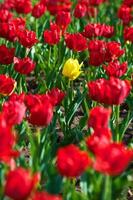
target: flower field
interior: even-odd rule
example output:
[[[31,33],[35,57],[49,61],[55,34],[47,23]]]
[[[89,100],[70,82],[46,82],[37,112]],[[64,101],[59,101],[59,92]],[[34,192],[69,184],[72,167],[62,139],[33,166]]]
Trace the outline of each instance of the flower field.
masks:
[[[2,0],[0,4],[0,122],[0,200],[133,200],[133,102],[133,6],[133,0]]]

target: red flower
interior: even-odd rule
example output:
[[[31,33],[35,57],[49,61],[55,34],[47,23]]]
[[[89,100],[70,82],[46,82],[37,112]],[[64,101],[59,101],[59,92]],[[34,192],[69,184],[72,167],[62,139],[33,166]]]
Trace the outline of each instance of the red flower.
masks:
[[[105,69],[108,76],[120,77],[124,75],[126,73],[127,69],[127,62],[125,62],[121,64],[120,64],[118,60],[116,60],[114,61],[109,63],[108,66],[105,66],[104,64],[103,68]]]
[[[14,90],[16,86],[16,84],[15,80],[5,75],[1,74],[0,77],[0,94],[6,96],[6,95],[10,95]]]
[[[53,88],[52,90],[47,93],[47,95],[49,99],[50,100],[52,105],[55,106],[59,105],[64,98],[65,97],[65,93],[59,89],[57,88]]]
[[[60,29],[58,25],[56,24],[51,23],[50,26],[50,30],[48,30],[44,31],[44,38],[45,42],[49,44],[50,45],[54,45],[59,43],[60,39]]]
[[[123,0],[123,4],[124,4],[131,7],[133,4],[133,0]]]
[[[36,33],[33,31],[26,30],[22,30],[18,32],[18,35],[19,41],[23,46],[27,48],[31,48],[32,46],[38,42],[38,41],[36,37]]]
[[[71,21],[71,17],[70,12],[67,12],[61,11],[57,13],[56,20],[57,25],[63,30],[63,32],[66,30]]]
[[[90,0],[78,0],[78,3],[85,4],[87,6],[91,5],[90,4],[90,1],[89,3]]]
[[[15,144],[15,136],[11,131],[10,127],[7,124],[5,120],[5,118],[3,114],[0,114],[0,162],[7,162],[5,163],[10,164],[12,158],[18,156],[18,152],[13,150],[13,148]]]
[[[90,150],[95,154],[100,151],[98,150],[100,149],[107,146],[109,144],[110,144],[112,138],[112,134],[110,130],[111,129],[105,128],[98,128],[100,129],[96,129],[93,134],[86,139],[86,143],[89,150]]]
[[[6,179],[5,190],[5,195],[15,200],[24,200],[28,198],[29,197],[37,182],[36,181],[36,176],[32,176],[28,170],[24,169],[19,167],[14,170],[9,172]]]
[[[104,2],[106,0],[89,0],[89,4],[93,6],[97,6]]]
[[[16,93],[12,93],[9,98],[10,101],[17,101],[21,103],[23,103],[25,98],[25,93],[18,94]]]
[[[108,41],[106,48],[107,48],[106,51],[106,59],[105,59],[107,62],[111,62],[109,61],[114,60],[118,58],[124,54],[125,50],[121,49],[121,44],[117,42],[113,41],[109,42]]]
[[[132,20],[132,16],[131,13],[132,15],[131,11],[132,12],[131,8],[125,5],[121,5],[121,6],[118,11],[118,17],[122,20],[125,25],[130,23],[130,21]]]
[[[0,22],[8,22],[13,18],[13,14],[7,10],[5,9],[0,9]]]
[[[96,18],[98,13],[98,11],[97,7],[92,6],[88,6],[87,9],[87,16],[91,18],[91,17]]]
[[[0,5],[2,9],[5,9],[10,10],[14,8],[15,0],[5,0],[3,1],[5,2]]]
[[[44,192],[36,192],[32,200],[62,200],[62,197],[58,195],[48,194],[50,193]]]
[[[101,36],[108,38],[112,37],[114,33],[114,28],[115,27],[104,24],[89,24],[85,26],[83,34],[85,37],[89,38]]]
[[[15,0],[14,4],[15,2],[15,5],[14,6],[17,13],[21,13],[26,14],[30,13],[32,11],[32,7],[31,0]]]
[[[129,41],[133,43],[133,27],[127,27],[129,28],[125,28],[124,31],[124,39],[125,41]]]
[[[42,3],[38,2],[40,3],[38,3],[33,7],[32,12],[32,16],[36,17],[34,18],[39,18],[44,14],[46,10],[46,6]]]
[[[1,45],[0,48],[0,64],[7,65],[13,63],[13,59],[15,55],[15,48],[9,48],[4,45]]]
[[[67,47],[75,51],[79,52],[83,51],[87,49],[87,41],[80,33],[68,34],[70,33],[66,34],[65,39],[65,40]]]
[[[113,77],[112,77],[108,80],[107,80],[103,78],[97,79],[96,81],[92,81],[88,83],[89,93],[90,98],[94,100],[94,101],[98,101],[98,102],[110,105],[118,105],[124,102],[124,101],[129,94],[130,92],[131,87],[128,81],[126,80],[121,80],[117,78]]]
[[[11,126],[18,124],[20,124],[22,121],[25,115],[26,108],[23,102],[17,101],[10,101],[12,100],[9,101],[4,103],[2,109],[2,111],[4,115],[6,122]]]
[[[69,0],[62,0],[64,1],[60,0],[53,0],[55,1],[51,0],[47,0],[49,1],[46,1],[47,8],[51,14],[56,15],[58,12],[63,11],[67,12],[70,11],[72,2]],[[45,0],[44,1],[45,3]]]
[[[98,66],[102,64],[105,60],[106,50],[106,43],[104,41],[100,40],[93,40],[89,42],[88,48],[90,52],[89,64],[91,65]]]
[[[26,75],[30,73],[34,70],[36,64],[28,57],[26,57],[22,59],[15,57],[14,60],[14,69],[21,74],[25,74]]]
[[[14,24],[15,28],[16,26],[16,33],[17,35],[17,31],[22,30],[24,30],[25,29],[26,21],[24,18],[18,17],[19,18],[15,18],[11,20],[11,23]]]
[[[51,121],[53,116],[53,107],[50,101],[46,98],[45,98],[41,104],[39,103],[34,105],[34,107],[31,107],[30,112],[30,114],[28,120],[31,124],[39,126],[48,126],[46,125],[50,124]]]
[[[72,144],[69,145],[65,147],[59,148],[57,154],[57,168],[60,174],[67,177],[76,177],[81,175],[87,168],[91,163],[91,161],[87,153],[87,152],[82,151],[76,146]]]
[[[133,151],[131,150],[126,149],[126,148],[123,144],[117,143],[111,143],[113,144],[109,144],[98,149],[100,150],[96,153],[96,160],[94,164],[94,169],[102,173],[107,174],[113,176],[118,175],[124,171],[127,167],[130,162],[133,158]]]
[[[77,18],[81,18],[85,16],[87,11],[87,6],[86,5],[82,3],[78,3],[75,8],[74,12],[74,16]]]
[[[14,41],[17,39],[17,35],[19,30],[23,30],[25,26],[25,20],[22,18],[14,18],[16,19],[12,19],[10,22],[6,23],[0,23],[0,37],[6,38],[8,40],[13,42]]]
[[[29,110],[32,110],[30,109],[34,108],[34,106],[42,103],[42,101],[40,95],[37,94],[33,95],[31,94],[29,94],[25,96],[25,103]],[[48,100],[48,97],[47,98]]]
[[[99,106],[95,107],[92,109],[91,110],[89,114],[88,125],[88,127],[92,127],[93,129],[108,128],[108,125],[111,113],[111,109],[109,109],[102,107],[97,107]]]

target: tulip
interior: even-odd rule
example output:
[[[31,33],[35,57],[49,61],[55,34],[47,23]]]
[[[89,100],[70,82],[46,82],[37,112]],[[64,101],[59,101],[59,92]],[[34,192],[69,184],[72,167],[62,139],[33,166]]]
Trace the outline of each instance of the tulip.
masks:
[[[68,34],[70,33],[66,34],[65,41],[66,42],[66,46],[70,49],[75,50],[73,51],[79,52],[83,51],[87,49],[87,42],[86,38],[84,38],[80,33]]]
[[[11,95],[14,90],[16,87],[16,81],[10,77],[7,76],[3,74],[1,74],[0,77],[0,94],[4,96]]]
[[[71,58],[67,60],[64,65],[63,69],[62,74],[67,77],[71,80],[74,80],[81,74],[82,70],[81,72],[80,69],[83,63],[79,64],[78,60],[77,59],[73,59]]]
[[[50,45],[54,45],[59,43],[60,39],[60,28],[57,24],[53,23],[51,23],[50,26],[50,30],[45,30],[44,33],[43,32],[45,42],[49,44]]]
[[[111,109],[109,109],[102,107],[96,106],[98,107],[94,107],[93,110],[92,108],[89,114],[88,125],[88,127],[92,127],[95,131],[95,129],[104,128],[108,128],[108,126],[110,118],[111,113]]]
[[[109,80],[107,80],[103,78],[98,79],[94,81],[92,81],[88,83],[89,93],[90,98],[94,100],[95,101],[99,101],[97,102],[102,103],[110,105],[118,105],[123,103],[129,94],[131,89],[130,82],[127,80],[122,80],[118,78],[112,77],[111,76]]]
[[[14,58],[14,68],[18,73],[26,75],[30,73],[32,72],[30,71],[33,71],[35,67],[36,63],[32,61],[29,57],[26,57],[22,59],[15,57]]]
[[[22,30],[18,32],[18,36],[20,44],[27,48],[31,48],[32,46],[38,42],[38,41],[36,37],[36,33],[33,31],[26,30]]]
[[[100,148],[99,149],[96,153],[96,159],[93,166],[96,171],[103,173],[107,175],[115,176],[121,174],[128,166],[131,161],[132,161],[133,157],[133,151],[129,149],[127,149],[124,145],[120,143],[114,143],[116,142],[109,144]]]
[[[46,6],[45,5],[41,3],[38,3],[33,7],[32,12],[32,16],[36,17],[34,18],[39,18],[44,14],[46,10]]]
[[[59,172],[62,176],[70,177],[71,178],[79,176],[88,168],[91,164],[92,163],[90,158],[87,153],[88,152],[82,151],[79,148],[73,144],[67,145],[69,146],[59,148],[57,154],[57,168]]]
[[[8,124],[12,126],[13,125],[20,124],[22,121],[25,115],[26,108],[23,102],[15,101],[16,100],[12,101],[14,100],[10,101],[12,100],[9,101],[4,103],[2,109],[6,120]]]
[[[32,191],[38,182],[38,178],[36,173],[33,177],[33,175],[31,175],[30,171],[20,167],[14,170],[9,172],[6,179],[5,190],[5,195],[15,200],[26,200],[30,195]]]
[[[15,6],[15,9],[17,13],[27,14],[31,12],[32,10],[32,5],[31,0],[20,0],[22,1],[18,0],[15,0],[15,4],[14,2]]]
[[[62,200],[62,197],[58,195],[48,194],[50,193],[44,192],[36,192],[32,200]]]

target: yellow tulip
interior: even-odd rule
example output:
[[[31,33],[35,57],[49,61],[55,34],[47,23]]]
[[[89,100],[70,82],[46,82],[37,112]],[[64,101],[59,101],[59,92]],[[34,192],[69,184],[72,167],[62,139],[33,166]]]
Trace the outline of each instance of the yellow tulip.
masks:
[[[80,71],[80,69],[83,64],[82,62],[80,65],[77,59],[73,59],[71,58],[67,60],[64,65],[63,69],[62,74],[67,77],[71,80],[75,80],[81,73],[83,71]]]

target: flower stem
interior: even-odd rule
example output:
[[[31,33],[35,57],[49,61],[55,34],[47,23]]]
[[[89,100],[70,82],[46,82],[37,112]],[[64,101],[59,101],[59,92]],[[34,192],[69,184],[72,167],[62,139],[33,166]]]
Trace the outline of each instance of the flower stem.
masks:
[[[112,178],[109,176],[105,176],[104,179],[105,177],[104,182],[104,188],[102,200],[112,200]]]

